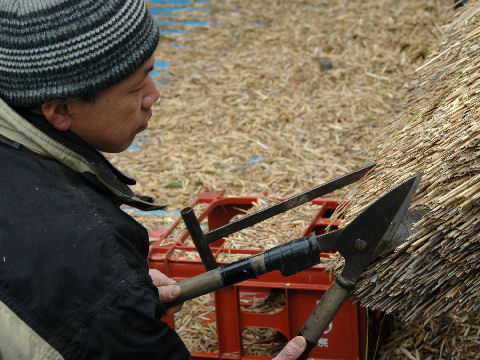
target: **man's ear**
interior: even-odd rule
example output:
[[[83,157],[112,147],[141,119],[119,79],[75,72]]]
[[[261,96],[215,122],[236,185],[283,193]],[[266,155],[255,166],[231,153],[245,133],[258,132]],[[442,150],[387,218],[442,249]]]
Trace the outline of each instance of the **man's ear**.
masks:
[[[71,125],[72,117],[71,110],[69,105],[67,101],[61,100],[54,100],[49,102],[42,104],[41,109],[42,112],[47,121],[56,129],[60,131],[65,131],[69,129]]]

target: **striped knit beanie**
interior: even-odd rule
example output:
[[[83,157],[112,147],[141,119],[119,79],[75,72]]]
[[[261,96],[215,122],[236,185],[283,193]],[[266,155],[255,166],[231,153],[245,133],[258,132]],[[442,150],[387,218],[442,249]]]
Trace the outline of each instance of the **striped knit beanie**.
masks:
[[[23,107],[32,107],[54,99],[79,98],[88,98],[126,78],[143,64],[153,53],[158,43],[159,37],[158,28],[143,0],[0,0],[0,97],[12,106]]]

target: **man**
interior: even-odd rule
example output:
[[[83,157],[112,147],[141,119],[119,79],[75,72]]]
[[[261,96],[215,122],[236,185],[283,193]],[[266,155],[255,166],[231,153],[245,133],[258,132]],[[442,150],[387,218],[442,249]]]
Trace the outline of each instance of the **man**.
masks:
[[[152,106],[160,95],[149,75],[154,63],[154,54],[159,38],[158,29],[143,0],[0,0],[0,197],[2,209],[0,220],[0,357],[4,360],[17,359],[189,359],[190,355],[177,334],[161,319],[167,312],[163,304],[178,297],[180,290],[173,280],[147,266],[148,236],[146,230],[118,207],[123,203],[144,210],[163,208],[150,197],[133,194],[129,187],[136,181],[119,171],[102,156],[100,152],[121,152],[131,144],[136,134],[147,128]],[[277,356],[277,360],[296,359],[306,346],[303,337],[297,337]]]

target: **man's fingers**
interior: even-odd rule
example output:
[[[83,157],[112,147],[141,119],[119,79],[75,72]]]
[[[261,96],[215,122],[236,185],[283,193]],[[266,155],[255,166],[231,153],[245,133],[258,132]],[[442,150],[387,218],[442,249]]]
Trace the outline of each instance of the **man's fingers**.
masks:
[[[181,292],[181,288],[177,285],[168,285],[166,286],[162,286],[158,287],[159,295],[160,300],[165,303],[170,302],[174,300],[179,297]]]
[[[176,281],[170,278],[161,272],[155,269],[149,269],[149,274],[152,279],[152,281],[156,287],[174,284],[176,283]]]
[[[304,351],[306,346],[306,342],[305,338],[301,336],[297,336],[289,342],[287,344],[277,356],[272,360],[296,360]]]
[[[160,301],[164,303],[167,303],[172,301],[179,297],[181,293],[181,288],[177,285],[167,285],[169,286],[164,286],[158,287]],[[181,310],[183,304],[179,304],[179,305],[169,308],[167,310],[165,315],[171,315]]]
[[[158,289],[159,297],[162,302],[170,302],[174,300],[179,297],[181,292],[181,288],[177,285],[175,285],[176,281],[168,277],[159,271],[155,269],[150,269],[149,274],[151,278],[153,283]]]
[[[177,285],[175,285],[176,281],[168,277],[159,271],[155,269],[150,269],[149,274],[152,280],[153,284],[157,287],[160,301],[163,303],[167,303],[172,301],[176,299],[180,296],[181,292],[181,288]],[[170,315],[181,310],[183,303],[178,305],[167,309],[165,315]]]

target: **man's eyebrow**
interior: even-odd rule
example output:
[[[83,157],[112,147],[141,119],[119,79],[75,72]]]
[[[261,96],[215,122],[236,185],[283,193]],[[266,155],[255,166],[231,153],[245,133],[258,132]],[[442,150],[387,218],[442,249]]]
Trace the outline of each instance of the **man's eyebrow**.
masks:
[[[144,75],[146,76],[151,72],[154,70],[154,65],[152,65],[147,69],[145,70]]]

